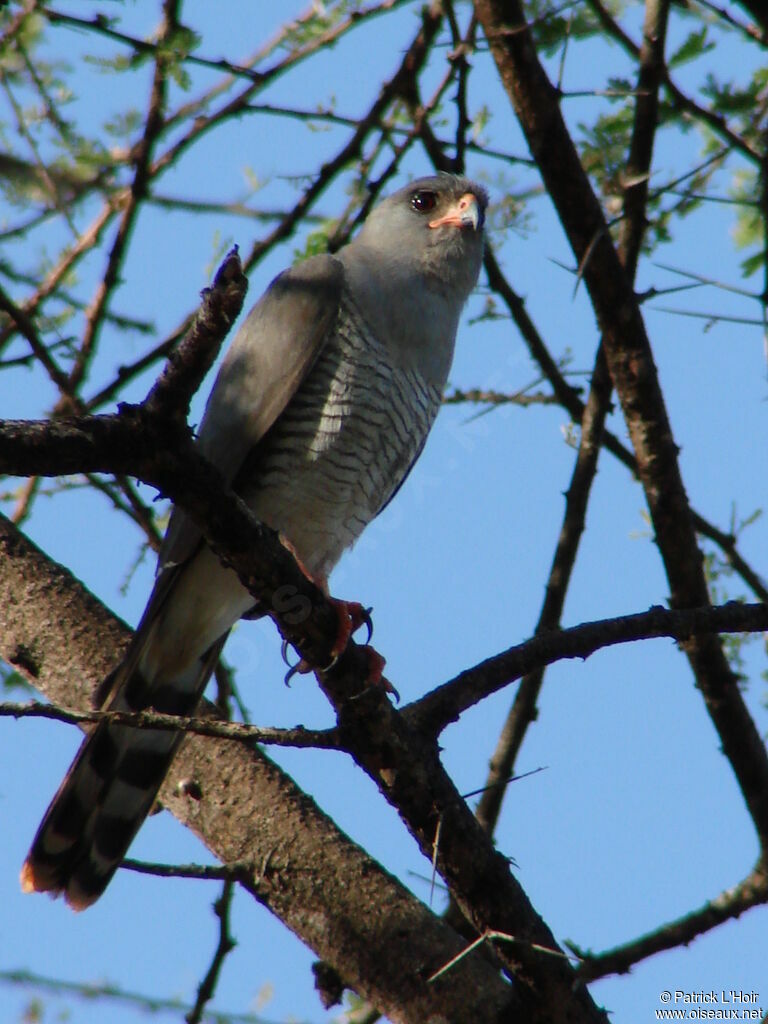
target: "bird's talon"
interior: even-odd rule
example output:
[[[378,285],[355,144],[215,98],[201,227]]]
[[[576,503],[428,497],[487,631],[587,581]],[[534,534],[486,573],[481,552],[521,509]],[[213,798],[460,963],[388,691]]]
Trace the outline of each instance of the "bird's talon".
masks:
[[[362,621],[357,625],[365,625],[367,629],[367,635],[365,643],[366,646],[370,644],[373,636],[373,622],[371,616],[373,609],[373,607],[362,609]]]
[[[384,677],[382,677],[381,682],[386,692],[392,694],[396,703],[400,703],[401,698],[398,690]]]
[[[363,648],[368,658],[369,668],[366,680],[370,686],[380,688],[394,696],[397,702],[401,700],[398,692],[386,678],[383,674],[383,670],[387,660],[370,645],[365,645]]]
[[[284,679],[284,683],[286,686],[290,686],[292,678],[300,672],[300,667],[301,661],[295,665],[290,667],[285,675]]]
[[[397,703],[401,702],[399,693],[386,678],[382,679],[369,685],[359,693],[349,699],[352,701],[359,700],[368,694],[377,690],[379,691],[383,688],[385,692],[392,695]]]
[[[293,677],[298,674],[305,674],[311,671],[312,667],[305,659],[300,657],[300,659],[295,665],[291,665],[288,659],[288,652],[290,645],[288,641],[284,640],[281,645],[281,652],[284,663],[289,667],[289,671],[285,674],[284,681],[285,685],[289,686]]]
[[[335,667],[338,662],[340,657],[340,653],[339,653],[332,656],[331,660],[328,665],[317,670],[322,674],[324,674],[330,671]]]
[[[344,607],[340,610],[340,614],[344,614],[349,620],[350,635],[353,635],[363,624],[367,630],[367,636],[365,644],[369,644],[373,635],[373,624],[371,616],[373,609],[372,607],[365,608],[358,602],[338,602]]]
[[[287,666],[291,667],[288,657],[289,643],[287,640],[283,640],[281,646],[281,653],[282,659]]]
[[[351,637],[361,625],[366,625],[368,632],[366,644],[370,643],[373,633],[373,626],[371,616],[372,608],[365,608],[358,602],[351,602],[330,598],[329,599],[336,610],[339,623],[337,637],[330,654],[335,657],[343,653]]]

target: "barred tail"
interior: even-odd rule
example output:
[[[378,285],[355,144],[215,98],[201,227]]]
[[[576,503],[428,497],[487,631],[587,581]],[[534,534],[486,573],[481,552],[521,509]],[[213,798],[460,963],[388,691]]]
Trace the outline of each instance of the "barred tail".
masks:
[[[169,730],[143,729],[101,721],[86,738],[44,817],[21,871],[21,885],[24,892],[47,891],[56,896],[63,893],[68,904],[75,910],[84,910],[100,897],[125,855],[135,835],[151,809],[184,734]],[[115,676],[110,710],[135,710],[149,709],[174,714],[191,714],[195,710],[227,634],[183,673],[161,686],[147,684],[139,669],[135,645]]]

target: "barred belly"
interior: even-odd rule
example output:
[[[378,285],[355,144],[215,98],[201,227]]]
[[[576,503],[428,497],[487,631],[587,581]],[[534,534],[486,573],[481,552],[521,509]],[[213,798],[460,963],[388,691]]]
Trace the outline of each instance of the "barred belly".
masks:
[[[441,403],[441,389],[426,383],[415,371],[395,365],[387,348],[376,339],[348,297],[344,296],[332,337],[284,413],[259,445],[257,456],[240,488],[257,517],[287,537],[308,572],[324,578],[396,491],[421,449]]]

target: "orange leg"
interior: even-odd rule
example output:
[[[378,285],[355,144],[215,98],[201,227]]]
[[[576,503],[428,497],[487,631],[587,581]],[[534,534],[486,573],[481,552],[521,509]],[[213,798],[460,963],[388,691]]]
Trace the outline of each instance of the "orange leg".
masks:
[[[278,535],[282,544],[291,552],[303,574],[312,582],[322,590],[336,611],[339,625],[336,638],[331,650],[331,664],[323,671],[327,671],[344,652],[351,636],[364,624],[369,630],[367,640],[370,641],[373,629],[370,615],[371,609],[355,601],[346,601],[330,597],[327,577],[313,575],[306,568],[291,542],[282,533]],[[397,692],[383,676],[385,660],[367,641],[364,646],[369,660],[369,671],[366,680],[373,685],[379,685],[399,698]],[[314,666],[310,666],[303,658],[296,666],[292,667],[286,677],[286,683],[296,673],[304,674],[312,670]]]

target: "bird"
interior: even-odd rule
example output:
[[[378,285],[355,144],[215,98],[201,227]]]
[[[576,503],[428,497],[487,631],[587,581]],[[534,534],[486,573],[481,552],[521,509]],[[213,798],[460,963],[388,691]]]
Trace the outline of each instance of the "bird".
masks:
[[[243,322],[223,361],[209,397],[195,443],[259,520],[277,531],[305,573],[328,593],[328,573],[399,489],[422,450],[441,403],[452,360],[460,314],[479,277],[488,194],[483,187],[463,176],[440,174],[416,179],[373,206],[357,235],[335,253],[311,256],[277,276]],[[74,910],[84,910],[102,895],[151,809],[181,740],[181,731],[143,730],[103,719],[89,732],[43,818],[21,871],[22,890],[62,895]],[[210,548],[195,523],[178,507],[173,509],[160,554],[154,588],[123,661],[99,686],[97,704],[108,710],[151,710],[177,715],[193,714],[230,630],[240,618],[254,614],[254,598]],[[359,622],[359,604],[340,602],[340,649]]]

